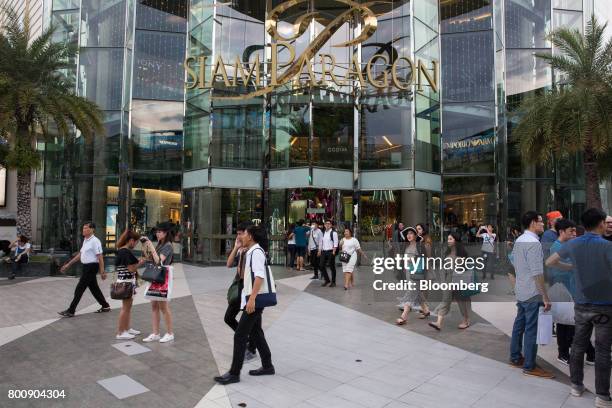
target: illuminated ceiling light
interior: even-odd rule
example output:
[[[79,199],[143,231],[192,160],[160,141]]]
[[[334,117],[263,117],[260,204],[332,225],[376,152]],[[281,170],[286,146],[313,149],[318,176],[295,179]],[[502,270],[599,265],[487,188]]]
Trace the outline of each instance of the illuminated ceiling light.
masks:
[[[393,144],[386,136],[382,136],[382,137],[389,146],[393,146]]]
[[[290,144],[290,146],[292,146],[297,142],[298,138],[294,136],[291,141]]]

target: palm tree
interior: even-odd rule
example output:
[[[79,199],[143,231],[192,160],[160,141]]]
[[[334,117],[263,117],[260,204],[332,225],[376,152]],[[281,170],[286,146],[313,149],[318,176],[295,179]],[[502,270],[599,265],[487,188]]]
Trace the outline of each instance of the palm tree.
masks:
[[[586,28],[584,36],[574,29],[563,28],[551,33],[549,37],[558,52],[554,55],[537,55],[545,60],[562,80],[551,89],[527,98],[521,105],[518,111],[521,120],[513,132],[518,139],[522,157],[531,163],[550,164],[556,159],[571,157],[580,152],[583,156],[583,162],[587,207],[601,208],[601,201],[599,183],[605,160],[611,156],[612,148],[612,40],[605,42],[604,32],[607,25],[600,25],[593,16]]]
[[[0,138],[8,142],[8,152],[2,155],[1,163],[8,168],[17,170],[17,225],[18,233],[31,237],[31,180],[32,170],[37,169],[41,160],[36,148],[36,141],[49,137],[48,127],[53,123],[55,137],[73,137],[76,129],[86,138],[90,138],[98,132],[103,133],[103,115],[95,104],[82,97],[75,95],[75,83],[61,72],[68,68],[73,68],[69,61],[73,61],[78,49],[72,45],[52,42],[54,27],[49,27],[38,38],[32,38],[29,25],[29,17],[26,12],[22,25],[13,9],[3,9],[6,16],[5,23],[0,28]]]

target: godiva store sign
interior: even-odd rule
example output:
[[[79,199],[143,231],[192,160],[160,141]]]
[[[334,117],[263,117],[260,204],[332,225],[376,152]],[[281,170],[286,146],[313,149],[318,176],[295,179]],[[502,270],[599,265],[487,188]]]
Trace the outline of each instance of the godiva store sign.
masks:
[[[332,83],[338,86],[358,86],[362,88],[371,86],[379,90],[409,91],[415,83],[420,92],[427,83],[433,92],[438,92],[439,65],[437,60],[427,62],[420,60],[414,61],[407,56],[397,55],[375,54],[368,61],[360,62],[355,52],[350,62],[342,64],[345,71],[344,75],[338,75],[340,65],[334,55],[319,52],[337,30],[350,21],[358,21],[361,25],[361,33],[356,37],[348,41],[333,45],[333,47],[353,47],[368,40],[376,31],[378,22],[376,14],[369,8],[377,4],[390,4],[386,1],[374,1],[361,4],[351,0],[333,0],[344,7],[339,15],[330,21],[325,19],[326,26],[310,43],[301,55],[296,55],[295,47],[290,43],[303,35],[313,20],[320,22],[324,21],[317,11],[305,13],[295,20],[289,37],[281,35],[277,27],[279,19],[284,12],[293,7],[312,0],[291,0],[280,4],[271,11],[265,23],[265,29],[273,40],[270,46],[270,68],[269,77],[264,78],[261,61],[258,54],[252,61],[244,61],[237,55],[233,61],[224,61],[221,55],[217,55],[212,62],[211,76],[207,76],[206,68],[211,62],[208,56],[188,57],[184,63],[187,74],[186,89],[204,89],[216,87],[235,88],[239,86],[251,86],[254,90],[238,96],[223,96],[224,99],[243,98],[265,95],[279,87],[291,83],[294,87],[311,86],[325,86]],[[288,61],[280,61],[279,56],[284,50],[288,50]],[[234,76],[230,79],[227,68],[232,66]],[[319,72],[315,72],[314,63]]]

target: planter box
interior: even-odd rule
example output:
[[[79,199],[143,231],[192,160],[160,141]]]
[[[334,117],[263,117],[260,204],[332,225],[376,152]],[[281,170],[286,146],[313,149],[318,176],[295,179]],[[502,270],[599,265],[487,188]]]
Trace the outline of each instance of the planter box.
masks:
[[[49,262],[31,262],[22,265],[20,271],[17,276],[28,277],[49,276],[57,274],[58,270],[56,264]],[[0,265],[0,277],[8,277],[12,272],[12,264],[2,262]]]

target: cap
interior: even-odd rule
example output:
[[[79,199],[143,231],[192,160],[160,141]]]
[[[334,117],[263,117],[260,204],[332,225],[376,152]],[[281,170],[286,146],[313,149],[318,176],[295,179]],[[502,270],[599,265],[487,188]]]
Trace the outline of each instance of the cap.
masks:
[[[553,219],[563,218],[563,216],[561,212],[556,210],[554,211],[548,212],[546,215],[546,216],[549,221],[555,220]]]

